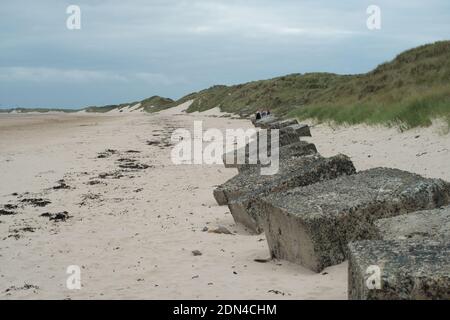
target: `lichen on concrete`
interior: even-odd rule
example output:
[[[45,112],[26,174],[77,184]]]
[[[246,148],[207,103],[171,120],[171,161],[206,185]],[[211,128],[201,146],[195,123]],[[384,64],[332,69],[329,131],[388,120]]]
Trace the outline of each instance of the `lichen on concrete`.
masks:
[[[420,210],[436,208],[449,203],[450,195],[450,183],[437,179],[427,179],[418,175],[395,169],[377,168],[361,172],[355,175],[345,176],[315,184],[286,191],[272,194],[262,199],[259,209],[262,226],[266,233],[267,240],[273,257],[289,260],[319,272],[326,267],[342,263],[346,258],[346,244],[353,241],[376,238],[376,229],[373,224],[378,219],[396,216]]]
[[[409,300],[450,299],[450,241],[420,240],[403,240],[362,241],[349,244],[349,278],[348,293],[349,299],[362,300]]]
[[[420,211],[417,212],[390,218],[381,219],[375,222],[376,231],[379,239],[388,240],[424,239],[446,239],[450,242],[450,206],[446,206],[437,209]]]
[[[252,153],[250,151],[248,147],[240,151],[236,150],[229,154],[224,154],[223,159],[226,168],[237,168],[239,173],[253,167],[261,168],[261,162],[258,158],[259,150],[255,147]],[[300,141],[295,143],[284,146],[278,149],[279,161],[283,162],[284,160],[289,159],[295,157],[300,157],[310,155],[317,153],[317,149],[314,144],[303,141]],[[237,163],[237,156],[239,152],[245,153],[245,155],[243,163]],[[272,155],[272,151],[269,147],[266,151],[267,156],[270,160],[271,153]],[[230,163],[227,162],[227,158],[234,160]]]

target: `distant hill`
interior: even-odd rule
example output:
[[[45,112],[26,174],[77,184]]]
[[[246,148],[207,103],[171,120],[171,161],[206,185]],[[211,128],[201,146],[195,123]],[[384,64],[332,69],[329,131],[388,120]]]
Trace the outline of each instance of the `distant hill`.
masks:
[[[224,111],[248,115],[259,109],[268,109],[280,115],[297,117],[301,119],[314,118],[320,121],[334,121],[338,123],[354,124],[363,122],[371,124],[399,124],[405,128],[430,125],[432,117],[444,117],[450,122],[450,41],[442,41],[409,50],[397,56],[393,61],[382,64],[372,71],[365,74],[351,75],[341,75],[325,73],[293,74],[268,80],[257,81],[231,86],[215,86],[183,98],[194,98],[194,102],[188,111],[202,111],[219,106]]]
[[[6,109],[0,109],[0,113],[41,113],[56,112],[71,113],[76,112],[79,110],[70,109],[50,108],[10,108]]]
[[[405,129],[413,127],[430,125],[433,118],[442,117],[450,123],[450,41],[442,41],[409,50],[397,56],[394,60],[382,64],[372,71],[364,74],[350,75],[342,75],[327,73],[292,74],[267,80],[256,81],[232,86],[217,85],[199,92],[192,93],[176,101],[158,96],[153,96],[145,100],[115,105],[86,107],[85,112],[156,112],[176,106],[189,100],[194,100],[187,112],[202,111],[217,107],[226,112],[236,113],[242,116],[249,116],[259,109],[268,109],[280,116],[316,119],[320,121],[333,121],[340,124],[355,124],[359,123],[397,125]],[[44,112],[51,109],[17,109],[21,112],[35,111]]]
[[[155,112],[163,110],[169,108],[173,106],[175,102],[169,98],[165,98],[157,96],[152,96],[152,97],[145,99],[141,101],[137,101],[129,103],[125,103],[117,105],[97,106],[93,106],[82,109],[88,112],[97,112],[101,113],[112,112]]]

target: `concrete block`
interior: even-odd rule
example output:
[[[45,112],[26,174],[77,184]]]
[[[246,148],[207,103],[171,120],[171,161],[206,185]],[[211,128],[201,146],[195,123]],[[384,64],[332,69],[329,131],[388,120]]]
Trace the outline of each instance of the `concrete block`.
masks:
[[[409,240],[405,241],[399,240],[379,240],[377,241],[362,241],[349,244],[349,264],[348,293],[349,299],[358,300],[450,300],[450,242],[433,240]]]
[[[346,247],[349,242],[376,238],[376,229],[374,223],[378,219],[396,216],[420,210],[436,208],[448,204],[450,199],[450,183],[437,179],[427,179],[415,174],[395,169],[376,168],[348,176],[344,176],[331,180],[270,195],[262,199],[259,206],[260,219],[273,257],[288,260],[302,265],[319,273],[326,267],[342,263],[346,258]]]

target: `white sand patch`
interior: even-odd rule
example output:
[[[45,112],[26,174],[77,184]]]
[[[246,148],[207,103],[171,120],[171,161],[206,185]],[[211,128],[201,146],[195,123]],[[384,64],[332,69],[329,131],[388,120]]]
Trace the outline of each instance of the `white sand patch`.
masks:
[[[126,107],[119,108],[115,108],[107,112],[109,114],[119,114],[125,112],[123,111],[129,108],[129,106],[124,106]]]
[[[171,115],[180,114],[184,114],[185,112],[190,106],[194,101],[195,100],[189,100],[175,107],[164,110],[158,112],[158,114],[163,115],[167,115],[167,116]]]
[[[443,134],[449,131],[447,124],[436,120],[431,127],[425,128],[418,128],[402,132],[395,128],[391,128],[362,125],[347,127],[343,126],[334,127],[324,124],[312,126],[311,132],[313,137],[304,139],[316,144],[319,152],[325,156],[330,156],[340,153],[349,155],[358,170],[363,170],[378,167],[391,167],[409,171],[431,178],[442,178],[450,181],[450,134]]]
[[[143,112],[142,104],[140,103],[138,103],[134,105],[129,105],[119,108],[115,108],[107,112],[109,114],[126,114],[134,112]]]
[[[140,109],[142,105],[141,103],[138,103],[133,106],[129,107],[127,111],[125,112],[130,112],[143,111],[138,109]]]

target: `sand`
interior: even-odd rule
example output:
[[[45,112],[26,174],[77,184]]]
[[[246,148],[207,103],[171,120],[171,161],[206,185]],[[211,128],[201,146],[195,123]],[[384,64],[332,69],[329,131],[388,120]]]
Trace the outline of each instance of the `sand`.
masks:
[[[264,235],[257,236],[234,224],[227,207],[217,207],[212,194],[213,187],[236,175],[237,171],[216,165],[173,165],[170,160],[171,147],[165,145],[174,128],[192,128],[194,120],[204,120],[203,128],[251,128],[250,121],[229,119],[216,110],[203,114],[188,115],[182,112],[188,104],[154,115],[139,113],[113,114],[0,115],[0,205],[18,205],[15,215],[0,215],[0,299],[308,299],[347,299],[347,263],[332,267],[319,274],[285,261],[255,262],[254,259],[270,257]],[[395,167],[449,180],[450,138],[428,129],[400,134],[395,130],[361,127],[332,129],[327,126],[315,126],[312,131],[318,150],[326,156],[341,152],[350,154],[359,170],[380,165]],[[70,291],[66,286],[66,268],[70,265],[80,265],[82,289]],[[134,164],[150,165],[147,169],[132,171],[118,168],[123,158],[134,160]],[[19,201],[26,198],[41,198],[52,202],[45,207],[34,207]],[[47,212],[53,214],[67,210],[69,220],[56,222],[40,215]],[[220,226],[228,228],[234,235],[203,232],[205,227],[211,230]],[[118,171],[124,177],[100,179],[99,175]],[[53,189],[61,178],[70,189]],[[193,256],[192,250],[199,250],[203,255]],[[105,153],[105,149],[115,149],[114,153]],[[147,141],[162,141],[159,145]]]
[[[335,127],[323,124],[319,125],[313,125],[311,130],[313,138],[304,138],[316,144],[318,151],[325,156],[331,156],[337,153],[344,153],[351,157],[357,170],[364,170],[376,167],[391,167],[416,173],[429,178],[441,178],[450,182],[450,137],[448,125],[441,121],[434,121],[433,125],[427,128],[417,128],[402,132],[395,128],[391,128],[362,125],[347,127],[343,126]]]

